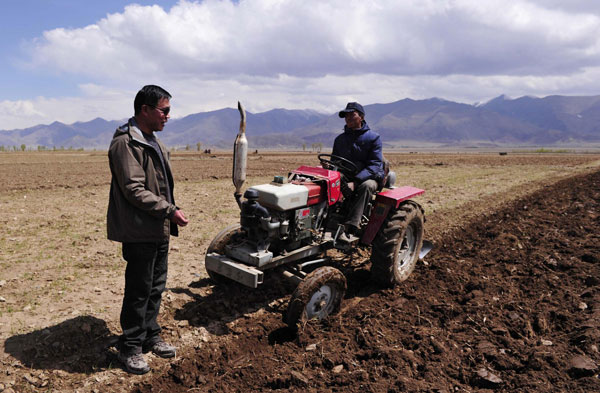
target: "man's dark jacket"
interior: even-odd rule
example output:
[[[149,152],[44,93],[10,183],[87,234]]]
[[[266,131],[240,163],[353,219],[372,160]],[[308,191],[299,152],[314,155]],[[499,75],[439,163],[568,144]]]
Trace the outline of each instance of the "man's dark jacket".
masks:
[[[108,155],[112,177],[107,217],[107,229],[108,239],[121,242],[161,242],[168,241],[170,235],[177,236],[178,230],[177,225],[171,222],[170,218],[177,209],[172,194],[174,185],[171,170],[168,151],[164,145],[157,139],[158,144],[164,158],[164,168],[157,151],[151,145],[147,143],[140,130],[135,126],[132,118],[129,122],[116,130],[110,145]]]
[[[334,142],[332,154],[348,159],[357,166],[358,172],[355,179],[361,182],[371,179],[380,182],[384,176],[382,150],[382,144],[379,134],[371,130],[364,119],[361,128],[356,130],[349,129],[346,125],[343,133],[336,137]]]

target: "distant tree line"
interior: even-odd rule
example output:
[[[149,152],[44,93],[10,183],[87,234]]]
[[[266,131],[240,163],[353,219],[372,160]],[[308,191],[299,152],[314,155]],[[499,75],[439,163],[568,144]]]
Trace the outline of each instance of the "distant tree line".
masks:
[[[67,147],[63,146],[54,146],[50,147],[42,145],[28,146],[24,144],[19,145],[0,145],[0,152],[14,152],[37,151],[41,152],[50,151],[80,151],[89,150],[96,151],[96,148],[88,149],[81,147],[76,148],[72,146]],[[192,150],[192,145],[187,144],[184,146],[178,145],[180,146],[169,147],[169,150],[173,152],[183,149],[186,151]],[[202,149],[203,144],[201,142],[197,142],[195,146],[196,147],[196,151],[210,154],[212,150],[208,148]],[[323,148],[323,143],[312,143],[310,147],[314,153],[314,151],[321,152]],[[301,144],[304,152],[307,148],[307,143]],[[107,145],[106,149],[108,149]]]
[[[314,151],[321,152],[323,145],[322,143],[312,143],[311,146],[313,153]],[[306,151],[307,145],[308,144],[304,143],[302,145],[303,151]]]
[[[37,145],[35,148],[22,144],[19,146],[15,145],[9,146],[0,145],[0,152],[11,152],[11,151],[15,152],[36,151],[34,150],[41,151],[84,151],[84,147],[76,148],[70,145],[67,149],[63,146],[58,147],[54,146],[51,148],[41,145]],[[95,150],[97,149],[92,149]]]

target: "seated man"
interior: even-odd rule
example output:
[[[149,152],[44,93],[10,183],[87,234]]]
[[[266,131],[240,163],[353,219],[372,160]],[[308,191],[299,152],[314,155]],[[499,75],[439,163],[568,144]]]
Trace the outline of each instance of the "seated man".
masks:
[[[345,119],[344,133],[337,136],[334,142],[332,154],[346,159],[355,164],[358,170],[357,174],[351,179],[347,179],[347,189],[345,197],[350,196],[350,212],[344,223],[344,233],[338,238],[343,241],[349,241],[348,234],[354,234],[360,226],[360,222],[364,209],[384,176],[382,150],[382,145],[379,134],[371,130],[364,119],[365,113],[363,106],[356,102],[349,102],[345,109],[339,112],[339,117]]]

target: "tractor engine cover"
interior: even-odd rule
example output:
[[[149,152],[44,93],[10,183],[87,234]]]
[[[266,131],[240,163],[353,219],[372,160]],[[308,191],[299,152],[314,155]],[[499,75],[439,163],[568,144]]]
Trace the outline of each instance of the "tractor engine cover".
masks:
[[[309,190],[305,186],[287,183],[280,184],[275,182],[271,183],[254,186],[250,187],[258,192],[258,202],[263,206],[280,211],[285,211],[299,208],[307,206]]]

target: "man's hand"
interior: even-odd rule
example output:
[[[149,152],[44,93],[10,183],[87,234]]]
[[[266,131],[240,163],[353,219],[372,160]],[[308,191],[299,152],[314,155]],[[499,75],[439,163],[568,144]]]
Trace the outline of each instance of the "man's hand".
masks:
[[[189,222],[182,211],[180,210],[176,210],[170,220],[175,223],[179,226],[186,226]]]
[[[347,182],[347,186],[353,193],[355,190],[355,186],[354,182],[349,182],[348,184]]]

